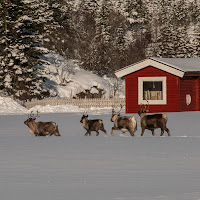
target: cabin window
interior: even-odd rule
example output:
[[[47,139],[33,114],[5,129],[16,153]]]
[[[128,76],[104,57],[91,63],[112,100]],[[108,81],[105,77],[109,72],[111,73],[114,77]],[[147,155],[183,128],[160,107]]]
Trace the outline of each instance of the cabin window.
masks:
[[[143,84],[143,100],[162,100],[163,98],[163,94],[162,81],[144,81]]]
[[[146,104],[148,99],[148,101],[151,104],[166,104],[166,77],[139,77],[138,80],[138,100],[139,104]]]

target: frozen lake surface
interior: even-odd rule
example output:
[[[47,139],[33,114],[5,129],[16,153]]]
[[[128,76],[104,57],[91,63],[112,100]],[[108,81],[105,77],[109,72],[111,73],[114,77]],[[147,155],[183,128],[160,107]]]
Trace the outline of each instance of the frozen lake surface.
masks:
[[[93,200],[200,200],[200,134],[199,130],[200,116],[200,112],[168,113],[168,127],[173,135],[169,138],[165,132],[164,137],[160,137],[160,130],[155,130],[156,136],[151,136],[151,132],[146,130],[143,137],[140,136],[141,131],[139,121],[139,117],[135,114],[138,125],[138,130],[135,137],[131,137],[127,132],[123,137],[118,130],[111,137],[111,130],[112,124],[110,120],[110,114],[97,112],[89,115],[89,119],[99,118],[103,119],[108,135],[106,136],[101,132],[97,138],[94,132],[89,136],[84,136],[85,132],[80,121],[82,113],[67,113],[41,114],[38,120],[43,121],[54,121],[58,123],[61,137],[35,137],[30,134],[27,127],[23,123],[27,118],[27,114],[21,115],[0,115],[0,192],[2,200]]]

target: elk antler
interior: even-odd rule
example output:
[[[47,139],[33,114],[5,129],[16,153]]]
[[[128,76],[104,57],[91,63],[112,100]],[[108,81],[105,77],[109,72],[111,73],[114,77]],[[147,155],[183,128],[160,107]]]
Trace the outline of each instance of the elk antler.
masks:
[[[87,112],[88,111],[84,111],[83,115],[86,115],[84,116],[88,115]]]
[[[121,107],[119,111],[117,112],[120,113],[123,107],[121,103],[120,106]]]
[[[39,111],[37,109],[37,113],[36,118],[41,116],[39,116]]]
[[[147,104],[145,106],[146,111],[149,112],[149,103],[147,99],[146,102],[147,100]]]
[[[112,114],[114,114],[115,113],[114,106],[112,106]]]
[[[141,110],[144,109],[144,103],[143,105],[141,102],[140,107]]]
[[[32,114],[33,112],[32,110],[29,116],[27,117],[32,118],[34,117],[34,114]]]
[[[120,114],[121,111],[123,107],[121,103],[120,106],[120,110],[117,112],[115,112],[114,106],[112,109],[112,114],[117,113],[115,114]]]
[[[140,104],[141,111],[142,110],[143,110],[147,112],[149,111],[149,103],[147,99],[146,102],[147,100],[147,104]]]
[[[39,111],[35,112],[37,113],[35,117],[35,113],[34,115],[32,110],[29,116],[28,114],[28,118],[31,118],[36,119],[37,117],[41,117],[39,115]]]

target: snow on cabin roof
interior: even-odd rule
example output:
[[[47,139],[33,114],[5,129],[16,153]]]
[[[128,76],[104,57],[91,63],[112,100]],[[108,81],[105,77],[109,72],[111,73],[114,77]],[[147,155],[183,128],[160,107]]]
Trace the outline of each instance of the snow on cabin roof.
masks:
[[[115,74],[118,78],[121,77],[125,76],[129,74],[137,71],[149,66],[153,66],[154,67],[172,74],[181,77],[183,77],[185,73],[188,74],[195,73],[200,74],[200,58],[149,58],[134,64],[130,65],[115,72]]]
[[[161,62],[164,62],[168,64],[176,66],[182,69],[186,72],[192,72],[190,71],[194,72],[195,71],[200,72],[200,59],[199,57],[197,58],[150,58]]]

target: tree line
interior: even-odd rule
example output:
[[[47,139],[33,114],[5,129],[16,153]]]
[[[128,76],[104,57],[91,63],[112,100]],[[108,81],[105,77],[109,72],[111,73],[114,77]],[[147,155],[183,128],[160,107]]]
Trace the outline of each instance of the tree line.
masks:
[[[148,57],[200,57],[200,4],[198,0],[191,1],[185,0],[158,0],[156,1],[148,0],[43,0],[0,0],[0,89],[16,98],[21,99],[41,98],[48,94],[42,86],[45,80],[42,76],[42,61],[41,56],[50,51],[56,52],[58,54],[71,60],[76,60],[82,68],[92,71],[100,75],[106,74],[112,76],[114,71]]]

